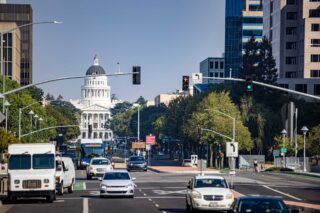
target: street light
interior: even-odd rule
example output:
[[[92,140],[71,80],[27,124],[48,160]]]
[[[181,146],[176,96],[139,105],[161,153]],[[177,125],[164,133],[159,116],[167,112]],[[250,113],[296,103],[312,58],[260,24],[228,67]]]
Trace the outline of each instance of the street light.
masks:
[[[12,32],[18,29],[32,25],[45,24],[60,24],[63,22],[55,21],[44,21],[42,22],[36,22],[20,25],[16,27],[6,31],[2,32],[0,32],[0,57],[1,55],[0,62],[0,66],[1,72],[3,76],[3,84],[2,93],[6,92],[5,91],[5,78],[6,74],[4,69],[3,66],[3,58],[4,60],[3,53],[3,37],[4,35]],[[3,112],[4,114],[5,108],[4,103],[3,105]],[[5,97],[3,94],[3,104],[5,101]]]
[[[39,121],[39,129],[41,129],[41,123],[43,120],[40,116]]]
[[[37,129],[37,122],[39,117],[36,113],[34,116],[35,120],[35,129]]]
[[[304,146],[303,161],[303,171],[306,172],[306,152],[305,141],[306,133],[310,130],[305,126],[303,126],[301,130],[303,132],[304,138]]]
[[[6,131],[7,132],[8,121],[7,123],[8,119],[8,109],[11,104],[6,100],[4,103],[5,110],[6,112],[5,111],[6,119],[5,125]]]
[[[281,132],[282,135],[283,145],[282,147],[285,148],[285,138],[287,134],[287,132],[284,128]],[[282,155],[283,153],[283,166],[286,167],[285,158],[285,154],[283,151]]]
[[[32,131],[32,117],[34,114],[35,113],[31,110],[29,113],[30,117],[30,125],[31,123],[30,130],[30,135]]]
[[[29,107],[38,103],[40,102],[35,102],[33,103],[32,103],[22,108],[19,108],[19,113],[18,117],[19,115],[18,124],[18,128],[19,140],[21,137],[20,138],[21,134],[21,118],[22,110],[23,110]]]

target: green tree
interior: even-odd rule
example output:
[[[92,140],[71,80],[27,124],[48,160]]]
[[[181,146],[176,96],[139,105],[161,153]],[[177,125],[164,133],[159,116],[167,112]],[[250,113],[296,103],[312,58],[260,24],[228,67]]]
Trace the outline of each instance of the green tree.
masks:
[[[315,165],[318,165],[318,161],[320,160],[320,124],[312,128],[307,139],[306,145],[311,156],[314,156],[317,162],[316,162],[317,164]]]
[[[123,113],[125,112],[132,107],[132,104],[126,101],[125,102],[119,103],[116,104],[114,108],[111,109],[111,112],[113,116],[117,115],[119,113]]]
[[[20,143],[20,142],[15,136],[12,132],[8,132],[8,133],[4,130],[6,129],[0,129],[0,153],[4,153],[7,149],[9,144],[13,144]]]
[[[145,105],[147,102],[144,97],[140,96],[136,101],[135,103],[136,103],[140,105]]]

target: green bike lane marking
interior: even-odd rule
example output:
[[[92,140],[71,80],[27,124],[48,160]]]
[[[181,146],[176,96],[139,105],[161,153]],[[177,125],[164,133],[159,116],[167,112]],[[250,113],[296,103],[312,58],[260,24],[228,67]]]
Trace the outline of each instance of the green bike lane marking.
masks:
[[[74,190],[78,191],[85,190],[86,190],[86,183],[84,182],[76,182],[74,185]]]

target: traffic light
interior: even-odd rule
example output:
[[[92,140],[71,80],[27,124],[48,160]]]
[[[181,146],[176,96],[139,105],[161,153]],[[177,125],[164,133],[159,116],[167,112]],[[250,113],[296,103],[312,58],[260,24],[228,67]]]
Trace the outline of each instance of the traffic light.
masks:
[[[252,93],[253,91],[253,86],[252,77],[251,76],[247,76],[246,79],[246,92],[248,93]]]
[[[132,77],[134,78],[132,78],[134,86],[135,85],[140,85],[141,83],[141,67],[139,66],[134,66],[132,70],[133,71],[133,75]]]
[[[188,91],[189,89],[189,76],[183,76],[182,81],[182,90],[184,91]]]

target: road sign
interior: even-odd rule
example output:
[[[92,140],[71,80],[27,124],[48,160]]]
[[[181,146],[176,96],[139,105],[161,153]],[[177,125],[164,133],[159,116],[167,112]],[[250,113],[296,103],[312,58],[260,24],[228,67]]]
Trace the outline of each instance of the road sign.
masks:
[[[273,156],[275,157],[279,157],[280,153],[279,149],[275,149],[274,151],[273,149]]]
[[[281,149],[281,153],[287,153],[287,148],[283,147]]]
[[[132,148],[135,149],[144,149],[146,144],[144,143],[146,142],[133,142],[132,144]]]
[[[238,142],[227,142],[226,145],[226,156],[229,157],[238,157]]]
[[[5,116],[0,112],[0,124],[4,119],[5,121]]]
[[[151,136],[146,136],[146,144],[149,145],[155,145],[156,141],[156,136],[150,135]]]
[[[202,74],[203,73],[192,73],[192,80],[193,84],[202,84],[203,79],[201,78],[203,77]]]
[[[148,151],[151,150],[151,145],[147,144],[146,147],[147,152]]]

